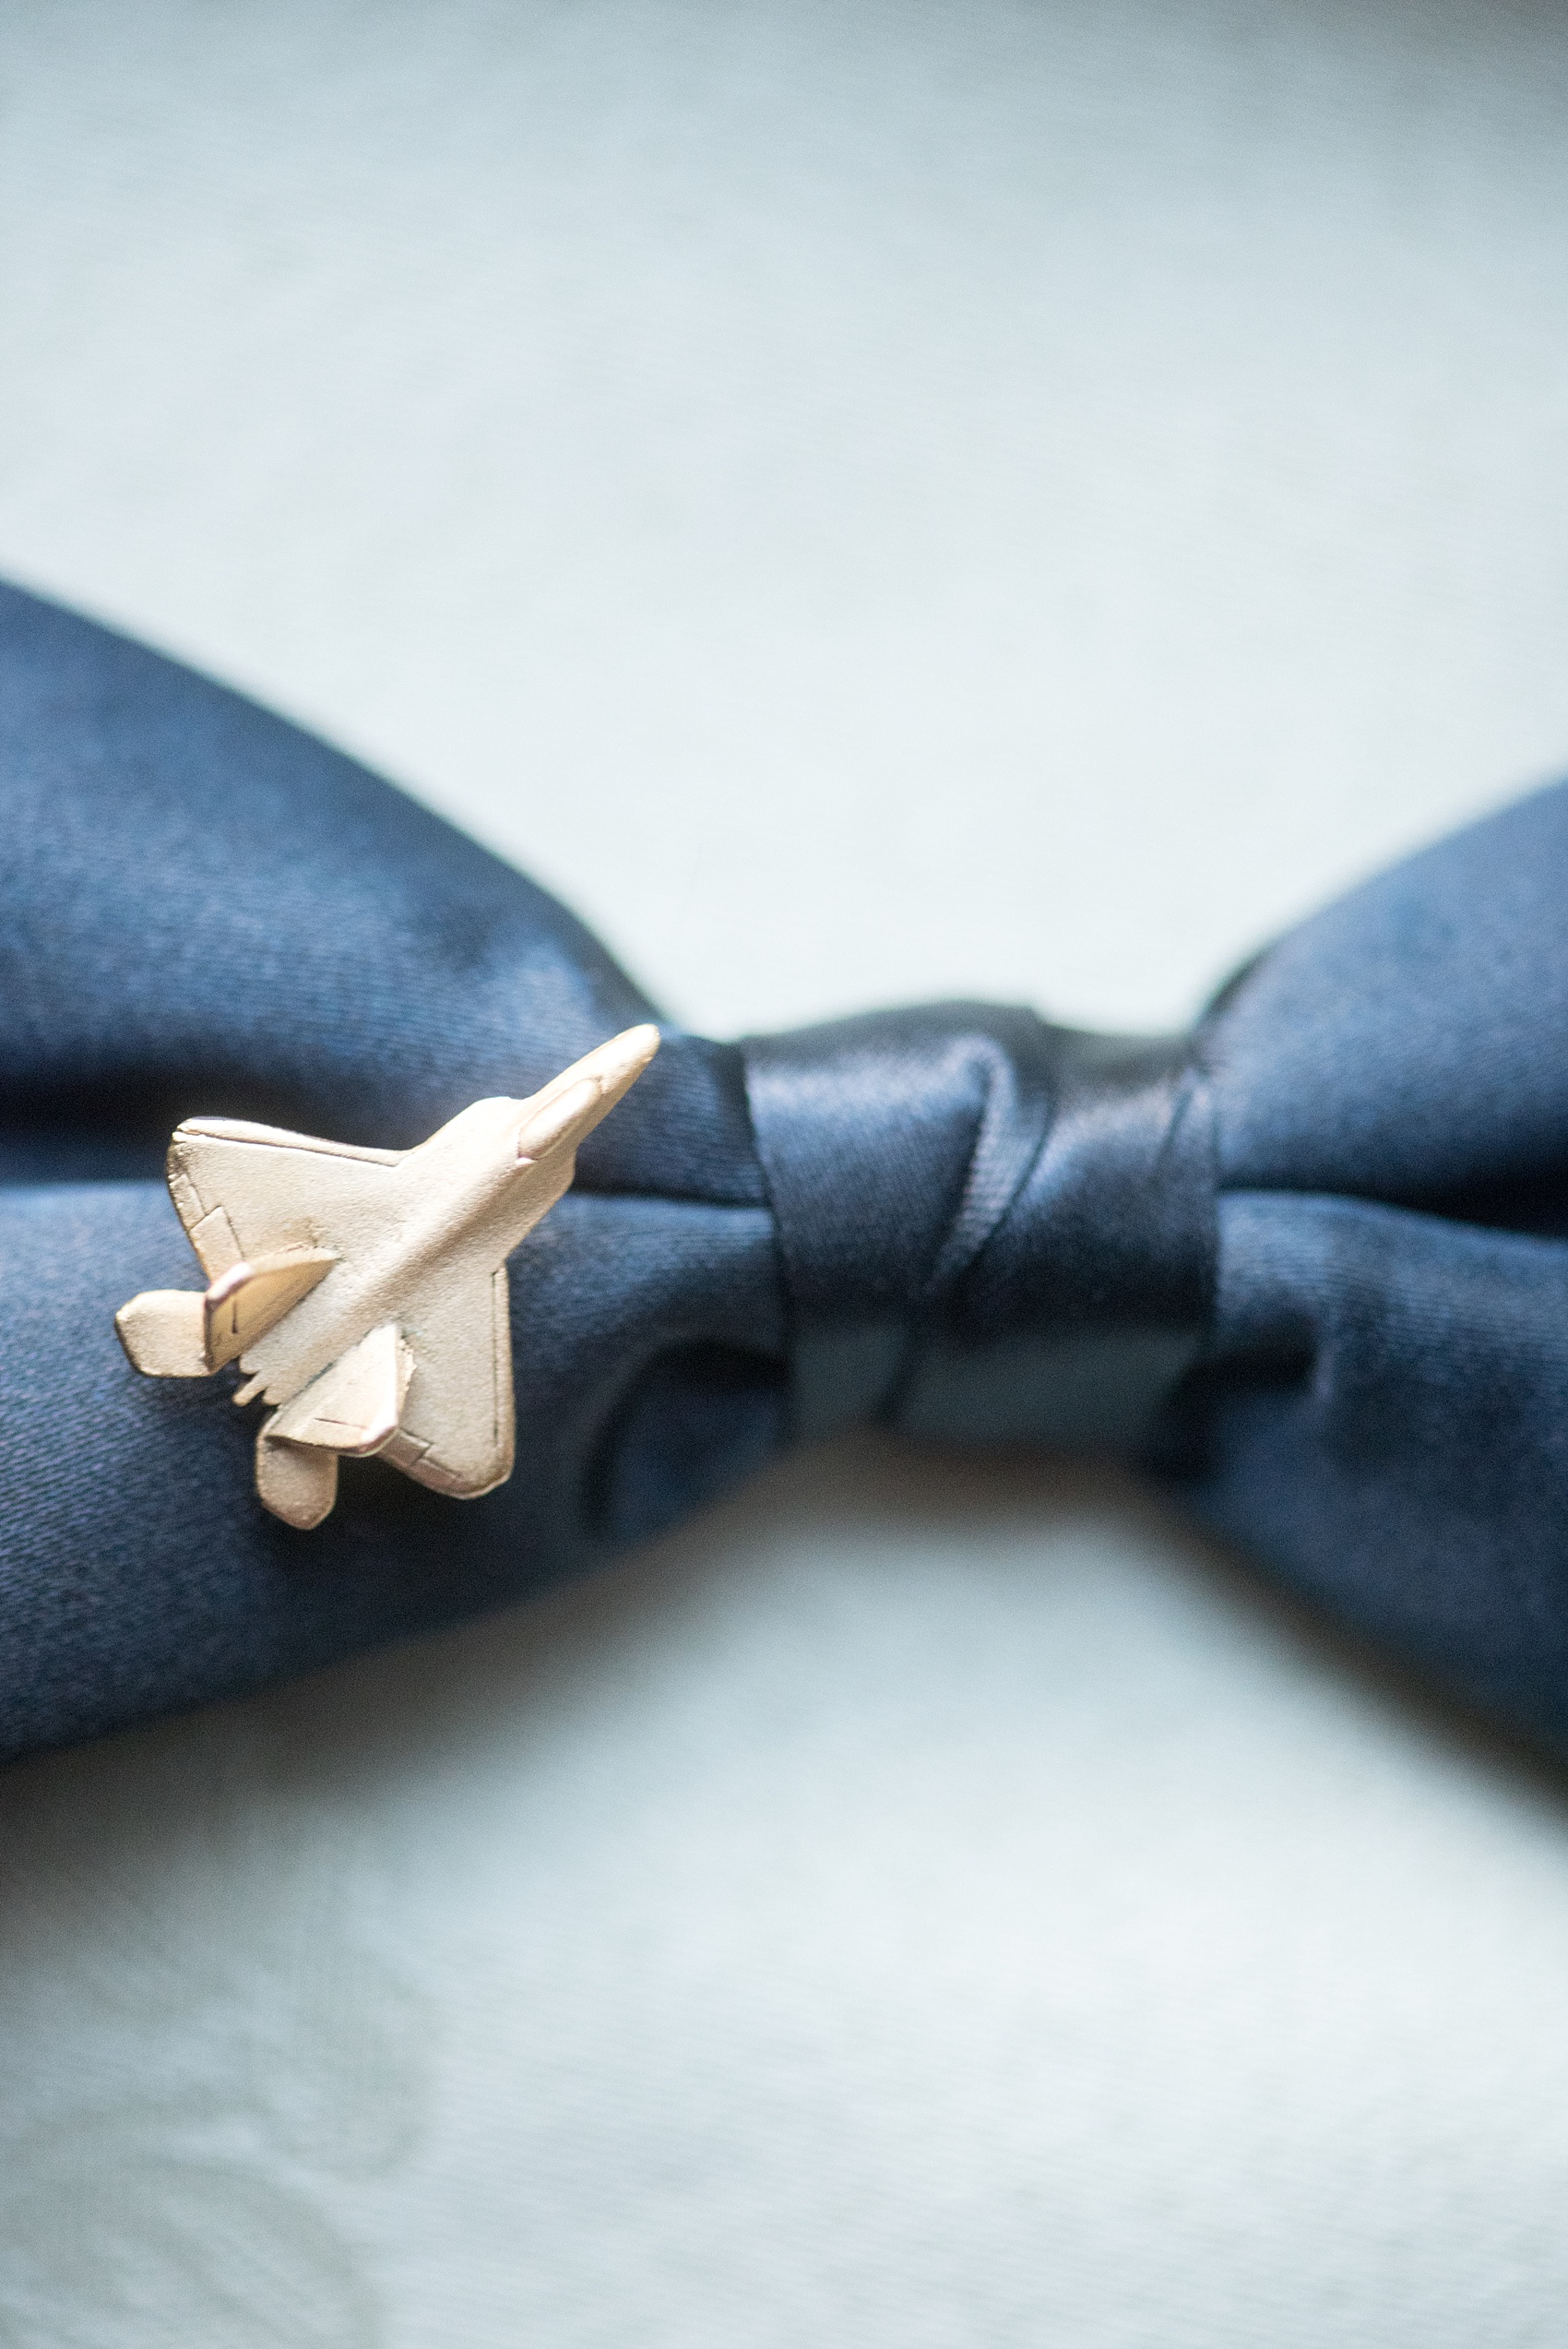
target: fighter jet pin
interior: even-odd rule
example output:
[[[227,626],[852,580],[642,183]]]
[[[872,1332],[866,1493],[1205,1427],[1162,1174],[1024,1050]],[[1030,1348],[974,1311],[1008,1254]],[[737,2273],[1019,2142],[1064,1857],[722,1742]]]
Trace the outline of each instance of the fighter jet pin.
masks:
[[[514,1463],[515,1428],[506,1258],[571,1186],[578,1144],[624,1096],[659,1049],[655,1026],[632,1028],[578,1061],[529,1098],[477,1101],[420,1146],[402,1152],[345,1146],[240,1120],[190,1119],[174,1131],[167,1173],[174,1204],[210,1284],[206,1290],[141,1293],[118,1311],[115,1327],[133,1365],[152,1377],[205,1377],[235,1361],[249,1377],[232,1399],[276,1405],[257,1434],[255,1487],[267,1508],[301,1530],[320,1524],[335,1505],[339,1458],[378,1455],[417,1481],[453,1497],[476,1497],[507,1480]]]

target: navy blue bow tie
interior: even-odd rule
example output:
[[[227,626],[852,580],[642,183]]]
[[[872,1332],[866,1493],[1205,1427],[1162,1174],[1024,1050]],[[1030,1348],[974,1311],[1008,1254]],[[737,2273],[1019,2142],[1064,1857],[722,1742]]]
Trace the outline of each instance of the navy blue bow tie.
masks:
[[[267,1516],[252,1490],[253,1425],[222,1386],[138,1379],[114,1340],[113,1313],[134,1290],[191,1285],[194,1264],[161,1177],[169,1131],[189,1114],[239,1115],[386,1148],[413,1145],[478,1096],[526,1093],[651,1008],[600,945],[548,896],[342,757],[231,694],[74,616],[0,590],[0,760],[6,833],[0,955],[0,1742],[15,1752],[241,1689],[540,1587],[673,1521],[799,1436],[875,1420],[923,1436],[1113,1446],[1173,1480],[1192,1509],[1300,1592],[1515,1726],[1568,1747],[1568,787],[1547,792],[1401,865],[1293,933],[1242,971],[1190,1035],[1158,1040],[1084,1035],[1009,1008],[947,1004],[730,1045],[670,1030],[650,1071],[582,1150],[577,1186],[513,1259],[517,1471],[503,1490],[455,1506],[368,1461],[347,1473],[335,1515],[306,1536]]]

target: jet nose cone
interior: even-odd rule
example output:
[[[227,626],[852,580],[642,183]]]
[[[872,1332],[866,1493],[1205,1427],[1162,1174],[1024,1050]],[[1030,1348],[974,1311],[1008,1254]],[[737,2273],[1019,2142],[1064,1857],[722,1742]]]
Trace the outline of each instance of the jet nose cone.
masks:
[[[564,1147],[575,1148],[623,1097],[658,1052],[660,1039],[658,1027],[647,1022],[616,1036],[572,1066],[532,1099],[517,1136],[517,1155],[521,1160],[535,1161]]]
[[[658,1027],[648,1022],[621,1032],[577,1065],[583,1076],[593,1075],[602,1091],[618,1100],[648,1065],[659,1049],[660,1039]]]

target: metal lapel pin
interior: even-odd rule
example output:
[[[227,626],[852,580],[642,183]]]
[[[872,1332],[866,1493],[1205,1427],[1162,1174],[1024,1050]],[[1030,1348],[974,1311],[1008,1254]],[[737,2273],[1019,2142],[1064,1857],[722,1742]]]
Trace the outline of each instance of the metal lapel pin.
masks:
[[[168,1163],[169,1189],[209,1284],[205,1292],[157,1291],[136,1295],[116,1315],[116,1330],[135,1367],[153,1377],[202,1377],[235,1362],[249,1376],[233,1399],[275,1406],[257,1435],[255,1483],[266,1508],[303,1530],[324,1520],[336,1501],[339,1457],[380,1456],[420,1483],[455,1497],[478,1497],[510,1476],[516,1447],[506,1258],[572,1184],[578,1144],[623,1097],[659,1049],[658,1029],[642,1024],[602,1044],[529,1098],[477,1101],[417,1148],[399,1152],[340,1145],[255,1124],[218,1118],[184,1122],[172,1136]]]

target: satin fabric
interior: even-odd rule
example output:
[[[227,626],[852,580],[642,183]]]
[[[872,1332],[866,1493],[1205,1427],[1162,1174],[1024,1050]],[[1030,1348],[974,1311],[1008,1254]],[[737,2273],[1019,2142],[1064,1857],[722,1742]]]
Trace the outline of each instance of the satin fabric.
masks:
[[[113,1312],[135,1290],[196,1282],[160,1171],[168,1131],[184,1115],[243,1115],[380,1146],[408,1146],[480,1095],[525,1092],[651,1006],[598,943],[549,897],[350,761],[232,694],[52,605],[0,590],[0,755],[7,846],[0,890],[0,1741],[16,1752],[255,1686],[579,1572],[699,1506],[792,1438],[873,1418],[928,1437],[1108,1445],[1146,1460],[1200,1516],[1299,1590],[1516,1726],[1568,1745],[1568,1187],[1567,790],[1546,793],[1396,868],[1260,956],[1185,1038],[1091,1038],[1002,1007],[943,1005],[730,1046],[666,1028],[659,1059],[581,1152],[578,1185],[512,1262],[519,1465],[508,1486],[471,1505],[445,1502],[372,1462],[348,1468],[335,1515],[307,1536],[267,1516],[251,1489],[255,1414],[231,1407],[232,1383],[142,1380],[119,1352]]]

